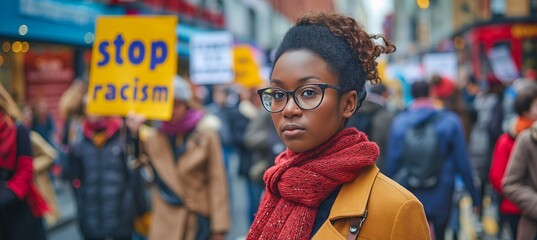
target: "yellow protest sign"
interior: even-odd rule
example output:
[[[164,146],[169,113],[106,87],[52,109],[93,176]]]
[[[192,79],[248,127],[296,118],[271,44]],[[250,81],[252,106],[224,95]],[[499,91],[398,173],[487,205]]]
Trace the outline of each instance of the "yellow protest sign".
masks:
[[[101,17],[97,19],[95,31],[95,39],[92,51],[87,111],[91,114],[102,115],[120,115],[124,116],[131,111],[144,115],[150,119],[167,120],[171,118],[173,102],[173,77],[176,72],[177,63],[176,44],[176,32],[177,18],[173,16],[124,16],[120,17]]]
[[[246,87],[254,87],[258,86],[263,83],[260,73],[260,69],[254,58],[251,50],[249,45],[238,45],[234,47],[234,60],[235,78],[235,82],[242,85]]]

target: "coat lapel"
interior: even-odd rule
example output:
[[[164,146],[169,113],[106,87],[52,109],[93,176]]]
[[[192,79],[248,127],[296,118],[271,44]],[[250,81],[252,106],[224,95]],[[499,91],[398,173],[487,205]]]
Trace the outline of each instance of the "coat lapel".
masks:
[[[330,213],[329,218],[331,220],[350,217],[362,216],[366,210],[367,204],[373,184],[379,171],[378,167],[374,164],[373,166],[363,169],[361,174],[353,181],[343,186],[335,201]]]
[[[361,174],[353,181],[344,185],[341,189],[331,209],[330,215],[312,239],[339,239],[343,240],[346,239],[332,224],[331,222],[337,219],[356,217],[364,216],[367,205],[369,199],[370,193],[379,170],[374,164],[373,166],[363,169]]]

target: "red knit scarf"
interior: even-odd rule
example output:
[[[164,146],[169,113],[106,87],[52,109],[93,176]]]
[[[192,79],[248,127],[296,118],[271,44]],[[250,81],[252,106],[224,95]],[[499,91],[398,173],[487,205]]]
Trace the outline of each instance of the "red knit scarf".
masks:
[[[247,240],[268,239],[308,239],[312,230],[318,207],[338,186],[354,180],[362,168],[372,165],[379,155],[379,148],[375,143],[369,142],[365,134],[360,132],[354,128],[349,128],[343,130],[318,147],[302,153],[294,153],[288,149],[276,158],[275,165],[267,170],[263,178],[267,187],[254,221],[247,236]]]
[[[3,164],[9,165],[13,162],[16,156],[16,132],[17,132],[15,123],[13,122],[11,118],[1,113],[0,114],[0,161],[4,162],[5,161],[9,161]]]

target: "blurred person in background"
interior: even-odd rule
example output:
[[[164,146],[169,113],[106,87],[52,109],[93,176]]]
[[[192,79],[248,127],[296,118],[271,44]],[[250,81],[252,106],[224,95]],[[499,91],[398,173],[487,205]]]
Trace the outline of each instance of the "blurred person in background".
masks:
[[[380,152],[379,158],[377,159],[376,164],[379,168],[381,172],[385,172],[385,158],[389,128],[386,126],[390,126],[394,116],[392,112],[388,111],[386,107],[386,101],[389,95],[388,90],[384,84],[372,85],[365,99],[363,105],[353,117],[351,117],[347,123],[347,127],[354,127],[363,132],[367,135],[370,141],[375,142],[379,146]]]
[[[299,18],[297,24],[287,32],[275,55],[275,61],[270,79],[270,87],[257,90],[264,108],[269,111],[278,134],[287,148],[275,160],[275,165],[267,170],[264,175],[266,189],[254,221],[247,236],[247,240],[282,239],[406,239],[421,240],[430,238],[423,207],[411,193],[381,173],[374,163],[379,155],[378,145],[368,140],[367,136],[355,128],[345,128],[345,123],[355,113],[365,99],[365,82],[379,83],[380,79],[375,59],[381,55],[395,51],[395,46],[380,35],[369,35],[353,18],[335,13],[315,13]]]
[[[504,123],[508,125],[510,119],[516,115],[516,111],[512,108],[517,95],[521,90],[533,87],[537,87],[537,70],[532,68],[524,69],[523,76],[520,78],[516,79],[512,82],[510,86],[505,89],[503,99],[504,97],[503,105]]]
[[[516,240],[537,240],[537,234],[537,202],[537,161],[534,160],[537,159],[537,124],[533,124],[531,128],[524,131],[517,136],[514,148],[507,167],[507,171],[502,182],[505,196],[516,204],[522,210],[522,215],[518,223],[517,235]],[[532,106],[530,111],[533,115],[537,114],[537,101],[533,101]]]
[[[110,238],[117,240],[126,240],[132,238],[135,213],[135,207],[133,195],[133,189],[129,187],[129,170],[126,161],[125,145],[126,133],[121,133],[121,119],[117,117],[103,117],[88,114],[82,124],[83,136],[74,144],[69,156],[69,168],[64,170],[71,181],[76,193],[79,228],[85,240],[102,240]]]
[[[49,210],[44,216],[48,227],[56,224],[60,218],[60,212],[57,204],[56,195],[51,180],[49,172],[57,156],[57,151],[38,133],[32,130],[30,133],[31,146],[32,145],[34,172],[34,180],[37,188],[46,201],[49,208]],[[29,129],[32,123],[33,117],[33,109],[28,105],[21,105],[22,115],[22,124]]]
[[[472,162],[479,181],[479,187],[482,199],[480,201],[490,193],[489,179],[489,175],[492,157],[493,149],[499,134],[492,131],[497,130],[501,130],[501,120],[492,120],[502,116],[496,112],[501,109],[501,96],[503,89],[502,83],[493,75],[489,75],[486,82],[482,83],[481,90],[475,98],[473,107],[476,112],[476,120],[471,130],[468,145],[470,156]],[[496,126],[490,125],[495,123]]]
[[[250,223],[252,222],[258,209],[261,198],[262,192],[265,187],[263,180],[263,175],[268,168],[274,165],[274,158],[286,149],[279,137],[271,119],[271,114],[261,107],[263,106],[259,106],[255,117],[248,125],[244,134],[244,140],[247,150],[252,152],[252,162],[248,172],[249,189],[250,201],[249,211]]]
[[[460,118],[455,113],[448,110],[438,109],[430,95],[430,85],[424,81],[419,81],[411,84],[411,94],[414,100],[408,110],[397,115],[393,121],[391,126],[386,163],[388,175],[398,179],[399,170],[405,166],[404,155],[404,149],[407,130],[432,119],[436,136],[439,155],[443,159],[435,159],[441,162],[440,168],[436,174],[437,183],[427,188],[414,188],[403,182],[403,186],[408,188],[423,204],[427,218],[434,231],[435,240],[443,240],[450,215],[454,189],[455,175],[460,174],[466,187],[472,198],[475,213],[480,208],[479,193],[474,185],[473,170],[466,147],[466,141],[464,137],[464,132]]]
[[[144,153],[148,157],[154,176],[155,181],[152,199],[152,220],[148,239],[161,240],[185,240],[200,239],[223,240],[230,226],[228,189],[225,169],[222,157],[222,150],[217,131],[220,123],[217,118],[204,112],[199,105],[194,102],[190,84],[183,78],[177,76],[174,80],[174,101],[172,117],[169,121],[159,122],[155,129],[141,124],[146,120],[142,115],[130,114],[127,118],[127,125],[134,136],[138,136]]]
[[[227,100],[229,93],[229,87],[225,85],[214,85],[212,89],[212,101],[206,108],[207,111],[219,119],[220,123],[220,127],[218,129],[218,134],[219,134],[223,152],[223,156],[226,169],[229,169],[229,159],[234,152],[233,143],[233,134],[231,130],[230,124],[230,120],[227,113],[228,105]]]
[[[513,202],[520,208],[522,215],[518,223],[517,236],[517,240],[528,239],[537,239],[537,207],[537,173],[537,144],[537,124],[534,123],[531,128],[523,131],[517,136],[514,147],[509,159],[505,175],[502,181],[503,187],[503,192],[506,197]],[[537,119],[537,106],[536,91],[533,87],[529,92],[531,99],[526,99],[522,109],[528,109],[524,116],[528,122],[531,119]],[[520,128],[525,124],[521,122],[516,126]],[[520,108],[515,111],[519,112]]]
[[[60,116],[64,119],[59,146],[59,163],[62,168],[70,168],[69,163],[69,156],[74,144],[80,140],[83,136],[82,126],[85,118],[84,105],[87,88],[87,82],[81,78],[76,78],[62,95],[59,101],[59,110]],[[62,178],[68,178],[61,170]]]
[[[509,225],[510,235],[511,239],[514,239],[517,235],[518,222],[521,214],[521,212],[517,205],[505,197],[504,191],[502,185],[506,170],[515,142],[517,136],[523,131],[531,127],[531,126],[537,119],[537,109],[532,109],[533,105],[537,105],[537,88],[524,89],[518,94],[514,104],[514,108],[517,114],[517,117],[513,118],[506,133],[502,134],[499,138],[495,146],[489,176],[493,189],[499,193],[502,198],[499,207],[499,220],[500,230],[502,230],[505,223]],[[503,231],[500,231],[498,236],[502,236]]]
[[[456,87],[454,81],[445,77],[436,74],[431,77],[431,97],[435,99],[439,100],[442,107],[455,113],[459,116],[463,125],[465,139],[468,139],[472,127],[472,123],[470,115],[471,108],[466,105],[462,92]]]
[[[1,84],[0,85],[0,190],[0,239],[5,240],[37,240],[46,239],[42,216],[48,211],[48,207],[38,190],[34,187],[33,176],[33,168],[32,148],[28,130],[21,124],[15,122],[22,119],[20,112],[16,104]]]
[[[55,146],[54,140],[55,128],[54,120],[49,110],[48,104],[43,99],[38,101],[33,108],[34,110],[34,115],[31,127],[31,131],[32,130],[40,134],[47,142],[53,146]]]

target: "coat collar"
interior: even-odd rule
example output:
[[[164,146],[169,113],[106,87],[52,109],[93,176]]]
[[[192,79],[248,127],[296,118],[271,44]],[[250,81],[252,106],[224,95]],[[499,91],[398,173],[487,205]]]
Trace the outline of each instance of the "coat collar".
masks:
[[[319,239],[335,239],[346,240],[332,225],[331,222],[337,219],[355,217],[360,217],[364,215],[367,208],[367,204],[369,199],[370,193],[379,170],[377,166],[375,165],[363,169],[361,174],[353,181],[344,185],[341,189],[333,205],[329,216],[312,239],[316,240]]]
[[[365,212],[373,184],[379,171],[378,166],[374,165],[363,169],[361,174],[353,181],[343,186],[338,195],[330,212],[329,219],[332,220],[349,217],[363,216]]]

